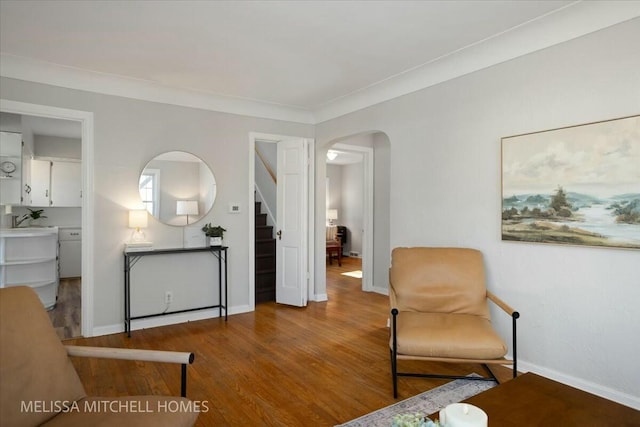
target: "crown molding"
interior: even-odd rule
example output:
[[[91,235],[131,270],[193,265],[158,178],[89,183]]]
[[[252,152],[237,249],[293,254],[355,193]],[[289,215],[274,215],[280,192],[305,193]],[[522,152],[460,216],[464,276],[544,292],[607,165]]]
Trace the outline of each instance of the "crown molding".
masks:
[[[166,86],[149,81],[90,71],[2,53],[0,57],[0,76],[74,89],[161,103],[268,119],[279,120],[308,124],[316,124],[435,85],[596,31],[640,17],[640,1],[634,0],[623,1],[577,1],[546,15],[397,75],[329,102],[314,109],[307,109],[252,100],[199,92]]]
[[[316,123],[312,113],[308,110],[258,101],[204,93],[161,85],[153,82],[75,68],[3,53],[0,53],[0,76],[67,88],[148,101],[201,109],[276,120],[281,120],[309,124]]]
[[[577,38],[596,31],[640,17],[640,1],[579,1],[534,20],[420,66],[318,107],[313,112],[317,124],[386,101],[516,58],[558,44]]]

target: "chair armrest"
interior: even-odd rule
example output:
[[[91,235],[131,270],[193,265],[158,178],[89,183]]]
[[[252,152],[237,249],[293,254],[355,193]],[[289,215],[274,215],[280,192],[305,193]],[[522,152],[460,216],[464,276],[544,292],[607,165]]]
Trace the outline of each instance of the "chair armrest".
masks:
[[[519,313],[495,295],[489,291],[487,289],[487,298],[497,305],[499,307],[504,311],[511,316],[516,319],[519,317]]]
[[[69,356],[105,358],[155,362],[186,364],[191,364],[194,360],[194,353],[185,352],[146,350],[122,348],[96,347],[64,345]]]

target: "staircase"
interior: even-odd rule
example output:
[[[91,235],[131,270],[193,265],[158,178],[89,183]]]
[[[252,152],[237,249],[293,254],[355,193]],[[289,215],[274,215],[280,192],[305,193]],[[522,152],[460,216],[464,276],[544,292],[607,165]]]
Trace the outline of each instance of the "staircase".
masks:
[[[261,212],[261,202],[255,202],[255,303],[258,304],[264,302],[275,301],[276,265],[276,242],[273,236],[273,226],[267,225],[267,214]]]

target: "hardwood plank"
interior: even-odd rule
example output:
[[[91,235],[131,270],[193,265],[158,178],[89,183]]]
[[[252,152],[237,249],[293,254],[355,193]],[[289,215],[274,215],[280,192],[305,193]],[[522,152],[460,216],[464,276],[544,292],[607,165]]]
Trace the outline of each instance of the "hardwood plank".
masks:
[[[396,402],[392,397],[387,322],[389,309],[387,295],[361,292],[361,280],[341,274],[361,268],[359,259],[344,257],[341,266],[328,266],[327,275],[329,302],[312,302],[305,308],[297,308],[268,303],[258,305],[255,312],[230,316],[227,323],[222,319],[211,319],[137,331],[129,340],[124,333],[86,339],[75,339],[64,342],[70,344],[184,351],[192,351],[196,353],[195,363],[188,368],[188,398],[207,402],[208,412],[200,414],[197,426],[236,426],[240,425],[295,426],[306,425],[333,426]],[[89,395],[110,396],[145,394],[180,395],[180,368],[176,365],[72,358]],[[412,378],[399,378],[399,401],[448,382],[444,380]],[[480,365],[454,365],[433,363],[428,366],[433,371],[455,374],[485,373]],[[417,362],[402,362],[407,369],[424,369],[428,364]]]
[[[48,312],[49,317],[58,335],[62,339],[66,339],[81,336],[81,278],[68,278],[66,279],[60,279],[56,306]]]

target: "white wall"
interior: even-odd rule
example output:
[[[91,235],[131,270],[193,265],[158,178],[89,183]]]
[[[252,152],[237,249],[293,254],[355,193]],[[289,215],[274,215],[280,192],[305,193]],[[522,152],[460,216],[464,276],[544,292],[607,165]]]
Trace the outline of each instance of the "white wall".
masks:
[[[68,159],[82,159],[81,146],[81,139],[61,137],[45,135],[33,135],[34,143],[33,155],[40,157],[56,157]]]
[[[390,190],[391,246],[464,246],[478,248],[485,254],[489,288],[519,310],[519,354],[523,369],[530,369],[640,408],[640,365],[636,360],[640,350],[640,255],[638,251],[505,242],[500,239],[500,137],[631,115],[640,113],[640,56],[637,43],[640,38],[640,21],[636,19],[451,81],[319,124],[316,128],[317,147],[321,153],[338,138],[376,129],[386,133],[390,141]],[[505,340],[510,336],[510,318],[494,312],[494,322]],[[318,202],[325,196],[321,185],[316,186]]]
[[[267,166],[270,168],[273,173],[277,175],[277,144],[272,142],[257,141],[256,146],[266,163],[264,164],[258,155],[255,156],[255,182],[263,198],[263,202],[266,206],[262,208],[262,213],[270,212],[273,216],[274,222],[277,218],[277,185],[274,181],[269,172]]]
[[[391,201],[390,169],[391,159],[390,161],[391,148],[389,140],[386,134],[377,132],[373,136],[374,160],[374,236],[373,289],[378,292],[388,292],[388,271],[390,264],[390,251],[391,247],[390,238],[390,232],[391,224],[390,219]]]
[[[5,78],[0,78],[2,99],[94,112],[94,222],[96,226],[94,246],[94,327],[100,334],[123,330],[123,245],[132,232],[127,227],[128,210],[139,206],[138,179],[140,172],[148,161],[160,153],[175,150],[187,151],[200,157],[211,167],[217,181],[217,197],[212,211],[197,223],[217,223],[227,229],[224,239],[229,248],[229,304],[231,313],[246,310],[250,307],[248,281],[248,215],[253,214],[252,201],[247,200],[249,160],[249,131],[313,138],[313,126],[227,114],[98,94]],[[171,274],[180,266],[188,272],[188,280],[176,280],[172,286],[176,304],[200,304],[202,299],[196,283],[211,285],[213,271],[209,269],[214,257],[202,258],[181,255],[163,263],[146,259],[139,261],[135,268],[134,286],[145,295],[144,309],[163,309],[164,286],[152,283],[157,270],[160,280],[166,280],[161,271]],[[150,217],[146,233],[157,248],[182,246],[182,228],[164,225]],[[229,203],[241,201],[241,214],[227,213]],[[187,259],[200,260],[195,266]]]
[[[326,175],[329,181],[329,192],[327,201],[327,209],[336,209],[338,212],[338,220],[334,223],[341,225],[343,212],[342,205],[342,181],[343,167],[340,165],[327,164]]]
[[[0,115],[0,129],[1,131],[21,133],[22,131],[21,121],[21,117],[19,114],[15,114],[3,112]]]
[[[348,238],[345,247],[345,252],[357,252],[361,257],[362,253],[362,239],[363,235],[362,231],[364,226],[363,220],[364,188],[364,176],[363,163],[361,162],[342,166],[342,181],[341,196],[342,216],[339,220],[338,223],[347,227]]]

